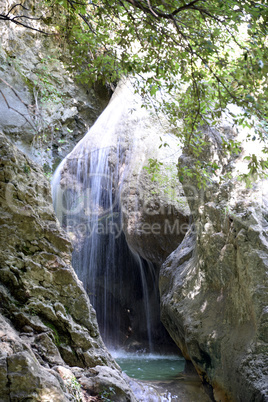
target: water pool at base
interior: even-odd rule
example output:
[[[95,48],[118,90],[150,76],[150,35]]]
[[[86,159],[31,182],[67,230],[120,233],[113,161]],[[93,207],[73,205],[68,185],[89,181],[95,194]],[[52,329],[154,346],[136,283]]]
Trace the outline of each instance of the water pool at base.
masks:
[[[155,380],[165,381],[174,379],[176,376],[184,370],[185,361],[183,357],[175,356],[168,356],[151,354],[121,353],[115,352],[111,354],[120,366],[125,373],[130,377],[140,380],[154,381]]]
[[[148,401],[175,402],[211,402],[210,397],[206,394],[200,379],[195,372],[188,373],[184,372],[185,364],[185,358],[175,355],[165,355],[134,353],[130,353],[120,350],[110,351],[113,357],[117,362],[128,377],[133,377],[133,382],[129,383],[138,401],[146,402]]]

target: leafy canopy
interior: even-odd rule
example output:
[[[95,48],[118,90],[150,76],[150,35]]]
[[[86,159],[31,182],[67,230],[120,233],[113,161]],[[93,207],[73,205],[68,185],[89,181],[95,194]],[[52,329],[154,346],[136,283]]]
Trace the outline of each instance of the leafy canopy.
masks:
[[[233,116],[236,124],[254,126],[257,133],[257,139],[263,142],[263,148],[266,153],[268,102],[267,76],[268,68],[267,38],[268,28],[268,6],[266,0],[255,1],[247,0],[195,0],[189,1],[177,0],[44,0],[51,8],[56,7],[64,17],[59,23],[57,29],[65,38],[69,45],[73,69],[80,71],[79,78],[83,82],[93,82],[101,77],[104,82],[115,82],[123,75],[133,75],[143,77],[139,82],[138,89],[143,95],[149,94],[156,97],[154,104],[167,114],[178,135],[191,152],[198,157],[205,145],[202,130],[203,125],[217,126],[224,110],[231,103],[241,107],[242,112]],[[252,164],[263,171],[268,167],[266,161],[260,160]],[[232,142],[225,145],[231,151],[237,151],[237,144]],[[212,171],[218,168],[215,164],[207,167]],[[206,168],[203,163],[200,169]],[[179,121],[184,123],[178,127]],[[160,97],[164,90],[165,96]]]

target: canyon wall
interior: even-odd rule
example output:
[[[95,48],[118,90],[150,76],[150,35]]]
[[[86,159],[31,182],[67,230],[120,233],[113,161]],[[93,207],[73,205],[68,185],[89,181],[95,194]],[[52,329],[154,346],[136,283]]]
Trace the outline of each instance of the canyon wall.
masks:
[[[0,29],[0,206],[1,213],[0,250],[0,377],[1,401],[18,401],[24,399],[51,401],[87,400],[105,395],[112,385],[114,399],[119,401],[136,401],[135,397],[123,377],[121,371],[107,350],[100,336],[95,312],[81,283],[78,279],[71,264],[72,246],[67,235],[61,228],[53,210],[49,178],[57,164],[75,145],[97,118],[109,101],[110,94],[108,89],[98,83],[92,87],[78,85],[64,58],[64,44],[57,39],[57,35],[46,35],[1,20]],[[45,11],[36,1],[21,1],[25,15],[44,15]],[[18,3],[12,0],[4,1],[0,0],[0,11],[5,13]],[[53,23],[46,27],[43,20],[34,22],[36,28],[53,29]]]
[[[236,176],[247,171],[246,155],[260,152],[261,145],[252,141],[246,142],[244,136],[244,148],[239,155],[228,160],[222,156],[221,146],[217,140],[219,133],[213,136],[210,129],[205,135],[210,139],[210,145],[203,157],[207,160],[217,159],[221,164],[221,171],[204,190],[199,190],[193,180],[186,182],[184,187],[193,216],[193,225],[178,248],[171,254],[161,268],[160,277],[161,309],[162,321],[186,358],[191,360],[204,381],[213,386],[214,396],[217,401],[265,401],[268,395],[267,384],[267,277],[268,255],[268,193],[268,179],[252,177],[251,187],[247,188],[244,182],[239,181]],[[185,167],[194,163],[194,157],[186,154],[180,158]],[[221,182],[220,177],[228,171],[234,178]],[[234,135],[229,124],[229,135]]]

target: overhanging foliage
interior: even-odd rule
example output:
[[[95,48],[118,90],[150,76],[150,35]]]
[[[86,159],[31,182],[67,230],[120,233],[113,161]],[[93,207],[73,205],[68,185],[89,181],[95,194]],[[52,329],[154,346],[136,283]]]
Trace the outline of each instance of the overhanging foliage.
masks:
[[[141,94],[154,96],[153,107],[164,112],[175,127],[176,133],[185,146],[197,157],[206,145],[203,136],[202,126],[217,127],[228,105],[234,104],[240,107],[241,112],[233,115],[234,123],[238,125],[255,126],[256,140],[263,141],[263,151],[267,152],[266,140],[268,136],[267,110],[268,100],[267,75],[268,69],[267,37],[268,29],[268,7],[265,0],[257,2],[248,0],[195,0],[191,1],[157,0],[43,0],[51,13],[56,10],[58,15],[63,15],[56,25],[56,30],[68,44],[71,59],[70,68],[79,73],[77,78],[84,83],[91,83],[102,78],[104,82],[114,82],[124,75],[142,76],[136,87]],[[253,165],[263,172],[267,169],[267,162],[260,160]],[[217,166],[203,164],[199,170],[215,171]],[[225,147],[230,152],[237,151],[238,144],[234,142]]]

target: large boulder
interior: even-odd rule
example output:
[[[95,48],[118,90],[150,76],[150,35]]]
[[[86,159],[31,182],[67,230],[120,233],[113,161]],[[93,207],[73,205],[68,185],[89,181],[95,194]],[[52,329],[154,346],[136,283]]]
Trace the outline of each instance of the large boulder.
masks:
[[[155,121],[155,118],[148,113],[141,129],[142,135],[131,154],[129,171],[124,177],[121,197],[123,228],[129,246],[145,259],[160,267],[170,253],[180,244],[188,230],[190,218],[190,211],[186,197],[181,184],[178,179],[176,164],[178,156],[181,153],[177,138],[172,133],[170,127],[163,118]]]
[[[267,353],[267,278],[268,256],[268,225],[267,221],[268,205],[268,179],[260,179],[252,183],[252,188],[247,188],[245,184],[235,178],[237,173],[245,174],[247,165],[244,159],[245,155],[259,152],[255,142],[248,143],[238,156],[227,161],[222,155],[217,133],[215,138],[207,134],[211,145],[205,155],[207,161],[216,156],[222,165],[222,169],[205,190],[201,190],[192,182],[185,182],[185,190],[192,213],[194,224],[179,247],[171,254],[161,268],[160,275],[161,310],[162,321],[186,358],[191,360],[203,380],[213,386],[215,400],[220,401],[265,401],[268,396],[267,379],[268,358]],[[194,163],[193,157],[186,155],[180,160],[186,167]],[[234,178],[221,183],[220,179],[224,172],[229,172]],[[229,126],[229,135],[233,134]],[[245,137],[241,138],[245,145]]]
[[[0,375],[1,401],[6,402],[12,400],[17,401],[29,398],[34,401],[39,400],[38,397],[44,400],[63,401],[72,400],[72,396],[68,392],[66,387],[60,377],[57,373],[41,365],[38,361],[32,349],[20,338],[19,334],[9,322],[0,314],[0,321],[1,325],[0,336],[1,341],[0,348]],[[59,354],[57,359],[61,360]]]
[[[73,400],[74,390],[60,375],[57,367],[65,367],[75,374],[79,368],[90,377],[96,374],[85,371],[96,366],[108,366],[117,377],[122,377],[121,371],[105,347],[99,334],[95,312],[81,283],[78,279],[71,265],[71,244],[66,234],[61,228],[53,210],[49,183],[38,166],[29,159],[10,142],[4,135],[0,133],[0,192],[1,208],[0,221],[1,225],[0,240],[0,318],[1,322],[0,339],[0,369],[1,401],[29,399],[33,400],[64,401]],[[120,400],[136,400],[122,378],[125,390],[120,390]],[[84,387],[80,390],[91,394],[93,389]],[[127,395],[122,396],[127,388]]]

